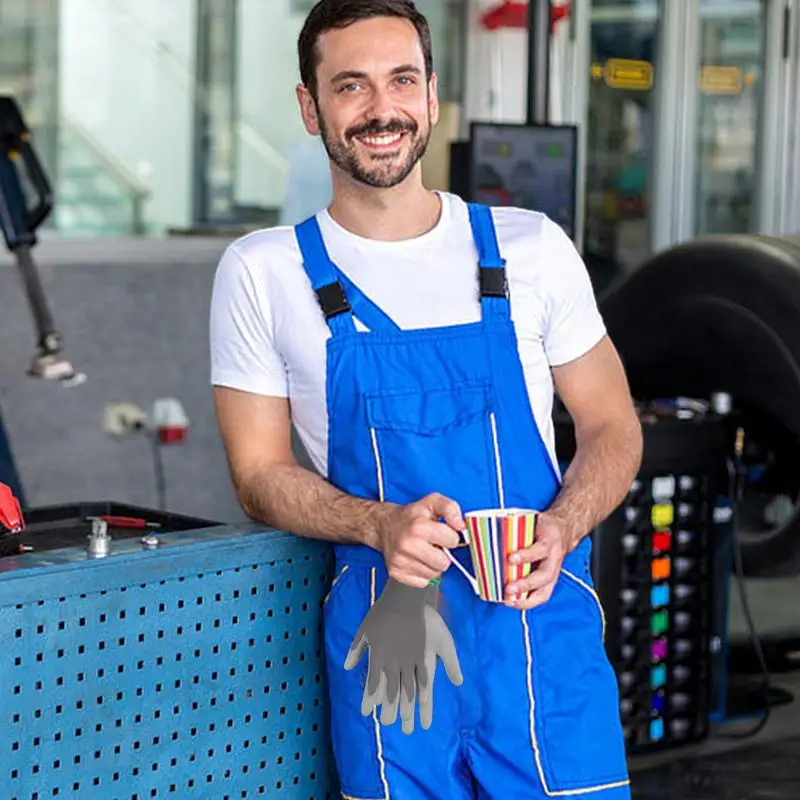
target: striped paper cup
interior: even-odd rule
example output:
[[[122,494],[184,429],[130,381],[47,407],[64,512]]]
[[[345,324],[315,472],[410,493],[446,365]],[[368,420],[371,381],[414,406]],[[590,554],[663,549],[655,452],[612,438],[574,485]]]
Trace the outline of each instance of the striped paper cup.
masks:
[[[473,585],[479,597],[490,602],[503,602],[505,598],[505,587],[513,581],[528,575],[531,570],[531,563],[511,565],[508,559],[513,552],[531,546],[535,541],[537,511],[530,509],[511,508],[473,511],[463,515],[468,526],[466,531],[475,577]]]

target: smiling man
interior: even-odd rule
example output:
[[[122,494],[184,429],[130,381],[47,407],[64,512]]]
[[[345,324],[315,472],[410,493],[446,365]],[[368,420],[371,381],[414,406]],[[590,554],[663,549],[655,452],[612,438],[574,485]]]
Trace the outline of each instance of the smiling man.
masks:
[[[299,38],[299,108],[308,133],[320,136],[329,157],[333,192],[331,206],[297,226],[258,231],[231,244],[218,267],[211,308],[212,377],[218,418],[238,498],[249,515],[275,527],[334,543],[338,573],[323,610],[333,745],[344,797],[359,800],[583,797],[621,800],[630,797],[615,678],[603,648],[604,619],[592,587],[589,532],[619,504],[635,478],[641,455],[641,433],[621,363],[606,333],[583,262],[562,230],[542,214],[515,208],[485,208],[423,187],[420,164],[438,116],[437,87],[427,22],[408,0],[322,0],[310,12]],[[536,543],[516,556],[534,565],[530,576],[509,587],[505,604],[481,601],[447,555],[471,569],[468,548],[459,547],[464,511],[513,506],[540,509]],[[563,477],[558,472],[551,418],[554,388],[576,423],[577,455]],[[291,446],[292,422],[314,463],[316,473],[297,465]],[[448,672],[433,683],[436,653]],[[368,644],[370,660],[353,670]],[[447,626],[436,612],[442,599]]]

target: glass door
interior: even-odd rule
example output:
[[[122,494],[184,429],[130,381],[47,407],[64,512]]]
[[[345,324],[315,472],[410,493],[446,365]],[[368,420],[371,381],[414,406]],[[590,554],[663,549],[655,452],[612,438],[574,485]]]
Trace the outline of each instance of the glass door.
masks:
[[[633,0],[612,2],[596,0],[591,4],[589,40],[591,58],[586,123],[585,199],[583,253],[597,292],[640,264],[651,251],[648,220],[651,213],[651,174],[654,91],[657,72],[657,41],[659,30],[659,5],[657,0]]]
[[[800,0],[680,0],[587,0],[575,3],[577,31],[585,27],[591,63],[585,64],[585,85],[569,89],[582,106],[576,115],[585,138],[583,254],[598,293],[631,272],[656,253],[700,234],[771,231],[768,221],[775,217],[767,200],[779,191],[774,182],[787,171],[770,162],[769,153],[776,153],[783,140],[798,139],[788,123],[784,134],[778,133],[779,107],[776,90],[780,57],[781,41],[795,41],[782,28],[784,6],[796,8]],[[792,93],[792,80],[783,76],[786,96]]]
[[[723,233],[745,233],[755,229],[753,217],[756,169],[756,148],[759,124],[760,97],[763,92],[765,9],[760,0],[701,0],[699,36],[700,66],[697,83],[696,178],[694,189],[695,235]]]

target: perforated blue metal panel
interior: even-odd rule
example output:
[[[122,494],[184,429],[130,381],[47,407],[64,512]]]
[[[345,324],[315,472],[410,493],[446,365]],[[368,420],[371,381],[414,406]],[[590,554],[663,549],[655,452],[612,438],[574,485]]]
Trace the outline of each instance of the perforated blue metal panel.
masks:
[[[279,533],[257,533],[215,528],[193,534],[164,535],[165,546],[154,552],[138,552],[133,544],[102,560],[88,560],[81,552],[59,551],[45,559],[17,558],[18,569],[0,574],[0,725],[0,799],[72,798],[106,800],[275,798],[279,800],[321,800],[333,795],[321,626],[321,604],[331,575],[328,548]]]

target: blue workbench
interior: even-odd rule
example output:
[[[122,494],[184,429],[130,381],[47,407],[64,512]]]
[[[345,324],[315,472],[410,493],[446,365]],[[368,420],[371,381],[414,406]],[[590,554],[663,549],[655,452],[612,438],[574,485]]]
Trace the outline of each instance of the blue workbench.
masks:
[[[52,797],[109,800],[274,798],[278,800],[322,800],[336,795],[329,743],[321,608],[332,570],[329,546],[249,524],[161,534],[159,547],[149,551],[138,538],[115,541],[111,555],[93,560],[80,546],[0,560],[0,799],[5,800],[42,800]]]

